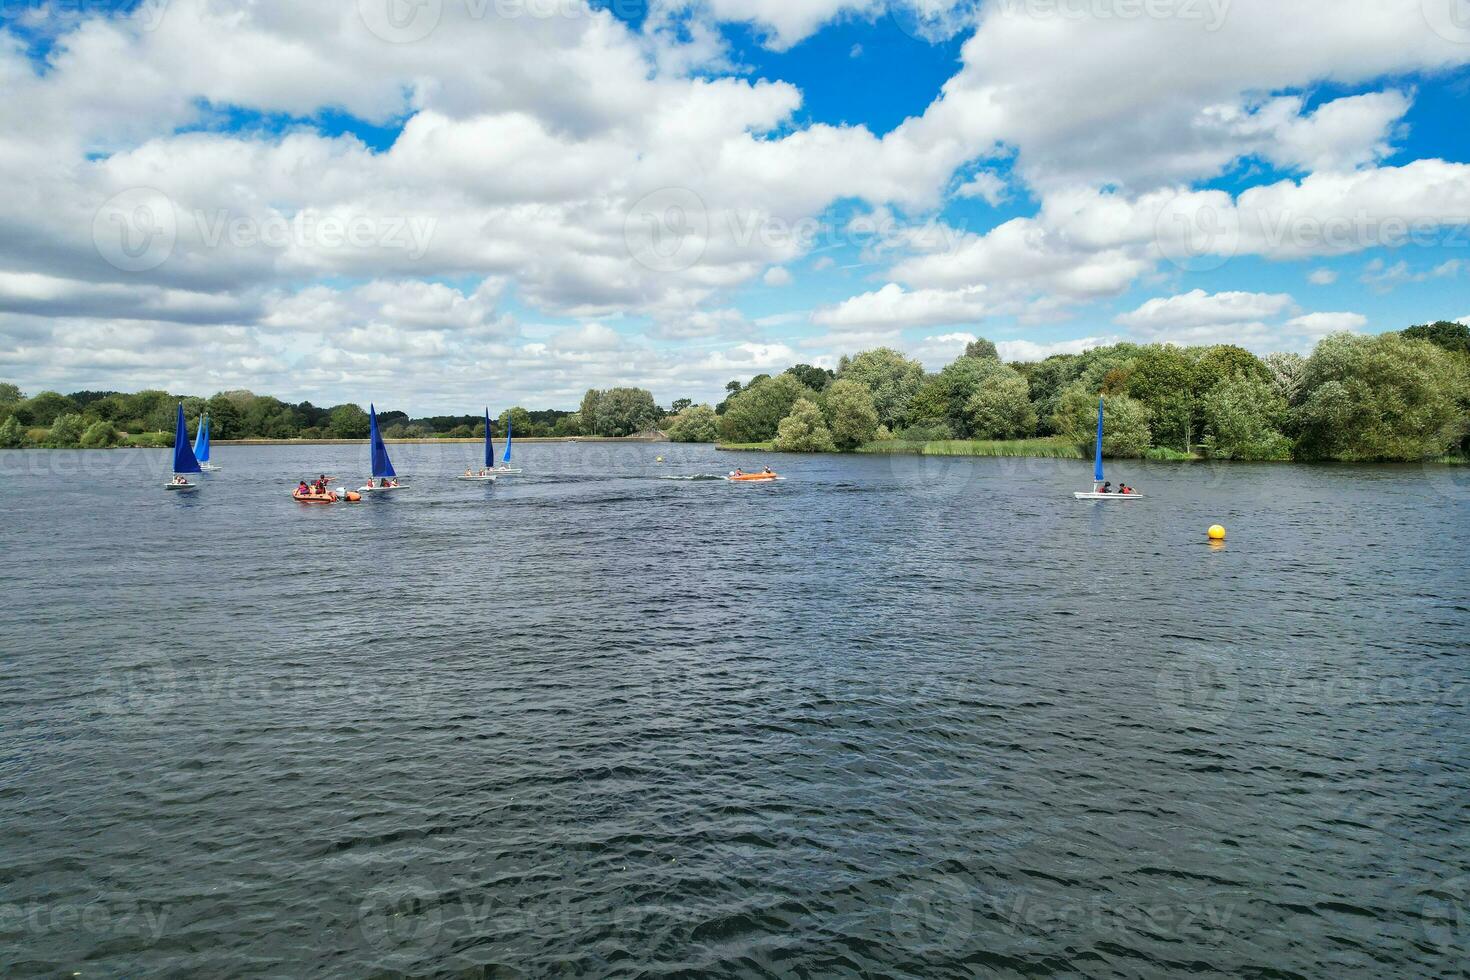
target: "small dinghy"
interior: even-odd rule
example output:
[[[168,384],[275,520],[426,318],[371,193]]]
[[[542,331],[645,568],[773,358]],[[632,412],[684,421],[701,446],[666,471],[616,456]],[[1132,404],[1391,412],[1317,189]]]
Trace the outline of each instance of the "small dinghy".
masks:
[[[184,492],[196,490],[197,484],[190,482],[185,475],[200,473],[202,469],[191,448],[188,440],[183,408],[180,401],[176,415],[176,429],[173,462],[174,479],[163,486],[166,491]]]
[[[389,458],[381,435],[374,407],[370,402],[370,426],[371,476],[367,485],[359,488],[359,493],[383,493],[406,488],[399,485],[396,480],[396,473]],[[373,484],[374,479],[379,480],[378,485]]]
[[[468,470],[461,476],[457,478],[461,481],[476,482],[493,482],[498,478],[495,469],[494,448],[491,424],[488,413],[488,406],[484,410],[485,435],[484,440],[484,465],[478,470]]]
[[[500,466],[494,466],[494,472],[498,475],[506,475],[521,474],[523,469],[509,466],[512,456],[513,425],[511,417],[507,415],[507,433],[505,447]],[[491,464],[491,460],[487,458],[487,466]],[[487,439],[489,430],[487,423]],[[493,456],[493,443],[491,450]]]
[[[211,472],[220,470],[221,467],[210,462],[210,423],[208,414],[204,412],[201,416],[193,449],[196,458],[202,470]]]
[[[730,482],[773,482],[781,479],[778,474],[767,472],[761,473],[732,473],[725,478]]]
[[[1142,495],[1135,492],[1103,492],[1102,487],[1104,483],[1104,471],[1102,459],[1102,448],[1104,417],[1102,396],[1099,399],[1095,445],[1095,462],[1093,488],[1091,492],[1074,492],[1075,499],[1098,500],[1122,500],[1141,499]]]

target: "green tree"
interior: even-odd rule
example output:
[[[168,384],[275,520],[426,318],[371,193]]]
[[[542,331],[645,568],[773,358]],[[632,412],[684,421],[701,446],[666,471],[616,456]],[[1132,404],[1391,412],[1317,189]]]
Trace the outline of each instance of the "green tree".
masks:
[[[579,413],[583,421],[584,430],[587,435],[598,435],[596,427],[600,401],[604,392],[596,389],[589,389],[584,395],[579,408]]]
[[[1470,327],[1463,323],[1444,321],[1437,321],[1430,324],[1418,325],[1407,328],[1401,333],[1405,338],[1426,340],[1452,353],[1470,355]]]
[[[517,432],[524,436],[530,436],[534,430],[534,424],[528,410],[518,405],[504,410],[498,418],[497,435],[503,439],[508,431],[507,427],[511,426],[512,435]]]
[[[584,434],[580,412],[574,412],[559,418],[553,427],[553,435],[560,437],[574,437]],[[483,424],[478,427],[477,434],[483,435]]]
[[[944,421],[963,436],[970,432],[970,420],[966,412],[966,406],[975,393],[994,375],[1008,370],[999,360],[962,356],[934,375],[927,378],[911,400],[909,406],[909,418],[914,422]]]
[[[986,338],[978,338],[966,345],[963,356],[982,359],[999,360],[999,355],[995,344]]]
[[[780,451],[797,452],[833,452],[836,448],[831,434],[824,420],[821,408],[813,401],[804,397],[796,400],[789,414],[780,421],[773,448]]]
[[[43,444],[49,448],[73,448],[78,446],[85,429],[84,419],[80,414],[68,413],[58,416],[53,422]]]
[[[241,409],[238,400],[227,393],[220,393],[209,399],[205,404],[205,408],[210,418],[211,437],[217,439],[235,439],[244,437],[244,413]]]
[[[671,413],[676,415],[693,405],[692,399],[686,398],[681,398],[673,401],[670,408]]]
[[[612,437],[628,436],[644,430],[658,422],[659,413],[651,393],[645,389],[623,387],[601,392],[596,401],[596,411],[593,429],[596,435]]]
[[[79,443],[82,448],[89,449],[98,449],[109,448],[115,445],[121,440],[117,431],[110,422],[103,420],[98,420],[88,427],[80,438]]]
[[[1197,429],[1198,402],[1202,376],[1197,358],[1187,350],[1173,345],[1151,345],[1143,349],[1134,360],[1127,379],[1127,394],[1144,405],[1148,412],[1151,436],[1154,444],[1188,452],[1192,451]]]
[[[1306,369],[1306,359],[1299,354],[1292,352],[1279,352],[1266,355],[1263,362],[1270,374],[1270,384],[1274,393],[1289,405],[1296,403],[1301,395]]]
[[[1141,402],[1124,395],[1104,396],[1105,421],[1103,451],[1106,457],[1139,457],[1151,446],[1147,410]],[[1070,440],[1088,456],[1092,455],[1096,428],[1097,394],[1078,381],[1061,394],[1053,421],[1055,430]]]
[[[719,435],[719,419],[712,407],[706,404],[686,408],[678,414],[668,430],[670,441],[688,443],[706,443],[715,442]]]
[[[25,396],[19,387],[12,383],[6,383],[0,382],[0,405],[13,405],[25,400]]]
[[[1307,364],[1302,402],[1293,413],[1299,437],[1296,452],[1305,458],[1348,460],[1416,460],[1441,455],[1460,440],[1466,430],[1467,377],[1463,361],[1426,340],[1406,338],[1398,334],[1371,336],[1336,334],[1321,340]]]
[[[77,412],[78,406],[70,399],[54,391],[43,391],[15,407],[15,415],[25,424],[43,427],[50,427],[60,415]]]
[[[786,373],[793,375],[802,385],[816,392],[822,392],[828,387],[834,378],[834,372],[828,369],[819,368],[808,364],[798,364],[788,369]]]
[[[1287,414],[1287,403],[1274,389],[1272,384],[1254,377],[1239,376],[1216,385],[1204,396],[1202,407],[1206,434],[1203,441],[1204,448],[1211,456],[1247,460],[1277,460],[1290,458],[1291,441],[1279,430]]]
[[[865,386],[872,396],[881,423],[893,429],[908,418],[910,401],[924,383],[924,369],[918,361],[908,359],[891,348],[878,348],[860,353],[852,358],[844,357],[839,361],[838,377],[857,382]]]
[[[1002,367],[984,379],[966,403],[965,412],[972,436],[983,439],[1027,438],[1034,434],[1037,423],[1035,410],[1030,400],[1029,384],[1020,373],[1010,367]]]
[[[359,439],[369,436],[370,424],[368,414],[355,404],[344,404],[332,408],[329,413],[327,426],[332,438],[345,439]]]
[[[803,386],[793,375],[784,374],[756,381],[731,397],[721,420],[720,436],[723,441],[733,443],[759,442],[772,439],[781,420],[787,416],[798,399],[805,397],[816,400],[816,394]]]
[[[0,448],[13,449],[24,447],[28,441],[24,430],[14,416],[9,416],[0,425]]]
[[[874,439],[879,425],[878,416],[871,393],[865,386],[855,381],[844,378],[832,382],[826,393],[825,406],[827,419],[832,439],[837,448],[844,450],[852,450]]]

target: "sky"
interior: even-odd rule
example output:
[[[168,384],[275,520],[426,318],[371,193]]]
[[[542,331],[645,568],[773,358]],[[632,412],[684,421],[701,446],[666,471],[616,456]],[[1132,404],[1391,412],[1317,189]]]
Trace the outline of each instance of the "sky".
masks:
[[[1237,343],[1258,352],[1304,351],[1331,331],[1379,332],[1470,313],[1470,0],[596,0],[8,0],[0,5],[0,179],[0,378],[34,391],[162,388],[196,395],[237,388],[320,404],[376,401],[418,414],[475,412],[481,407],[574,408],[587,387],[646,386],[660,402],[718,400],[727,381],[890,345],[937,370],[982,335],[1008,359],[1029,360],[1113,342]]]

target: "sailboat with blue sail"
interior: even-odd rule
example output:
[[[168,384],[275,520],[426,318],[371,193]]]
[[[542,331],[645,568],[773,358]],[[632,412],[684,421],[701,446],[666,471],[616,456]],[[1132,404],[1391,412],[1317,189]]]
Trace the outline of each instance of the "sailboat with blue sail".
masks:
[[[190,445],[182,403],[179,403],[176,415],[176,429],[173,453],[173,470],[174,476],[171,482],[165,485],[165,490],[176,491],[191,491],[197,489],[197,484],[189,481],[186,474],[202,473],[201,467]]]
[[[507,426],[506,442],[501,464],[494,471],[499,474],[518,474],[522,472],[522,468],[514,468],[509,465],[512,457],[513,419],[508,413],[506,417]],[[487,435],[489,430],[487,426]]]
[[[210,421],[208,413],[202,413],[200,419],[193,448],[194,455],[202,471],[218,471],[221,467],[210,462]]]
[[[397,483],[396,474],[382,438],[374,406],[370,402],[370,436],[371,476],[366,486],[360,488],[361,492],[384,492],[403,488]]]
[[[497,478],[495,470],[495,451],[490,419],[487,406],[484,410],[484,422],[485,426],[483,466],[479,470],[469,469],[459,479],[464,481],[487,482],[494,482]]]
[[[1112,492],[1105,490],[1104,473],[1102,450],[1104,427],[1104,399],[1099,397],[1094,455],[1094,468],[1093,489],[1089,492],[1073,492],[1076,499],[1091,499],[1106,500],[1139,498],[1143,496],[1131,490],[1127,492]]]

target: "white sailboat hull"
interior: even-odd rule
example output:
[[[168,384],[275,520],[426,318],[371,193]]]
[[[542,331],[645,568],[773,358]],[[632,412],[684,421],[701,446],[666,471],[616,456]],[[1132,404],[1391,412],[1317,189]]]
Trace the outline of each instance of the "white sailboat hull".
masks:
[[[1074,492],[1074,498],[1079,499],[1102,500],[1121,500],[1140,499],[1144,495],[1135,493],[1124,494],[1116,493],[1084,492]]]
[[[181,492],[188,491],[192,491],[197,489],[197,484],[188,483],[180,484],[170,483],[164,485],[164,490]]]

